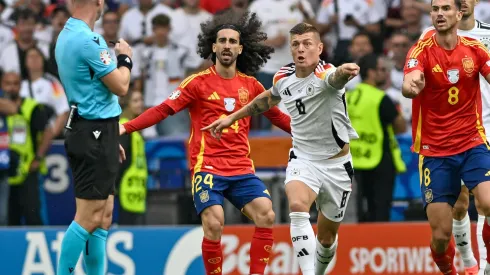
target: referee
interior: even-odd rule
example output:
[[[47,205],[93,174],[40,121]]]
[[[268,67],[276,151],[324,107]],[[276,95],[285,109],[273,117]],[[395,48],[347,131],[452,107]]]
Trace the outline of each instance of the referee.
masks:
[[[55,55],[60,77],[65,89],[68,100],[72,107],[66,127],[65,147],[74,179],[76,203],[76,216],[66,232],[62,244],[57,275],[68,275],[73,273],[81,252],[85,249],[84,256],[87,275],[103,275],[105,270],[105,245],[109,228],[111,223],[114,199],[113,195],[119,164],[125,157],[124,151],[118,143],[119,133],[119,116],[121,112],[117,96],[125,96],[129,88],[132,50],[124,40],[120,39],[116,44],[117,65],[111,58],[107,44],[102,36],[93,32],[95,21],[100,18],[104,7],[104,0],[73,0],[73,16],[67,21],[56,42]]]

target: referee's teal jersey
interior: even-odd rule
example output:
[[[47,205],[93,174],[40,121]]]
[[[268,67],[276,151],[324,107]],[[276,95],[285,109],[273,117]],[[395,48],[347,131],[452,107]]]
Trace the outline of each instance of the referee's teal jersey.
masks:
[[[57,39],[55,50],[55,56],[61,81],[70,104],[77,104],[79,116],[88,120],[113,118],[121,115],[121,109],[118,103],[118,98],[115,94],[111,93],[100,79],[116,69],[116,62],[111,57],[108,46],[102,36],[93,32],[90,28],[84,21],[74,18],[70,18],[66,23],[63,29]]]

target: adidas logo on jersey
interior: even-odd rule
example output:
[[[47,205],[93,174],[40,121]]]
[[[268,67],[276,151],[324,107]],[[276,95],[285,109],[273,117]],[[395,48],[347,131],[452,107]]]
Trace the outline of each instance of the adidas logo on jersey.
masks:
[[[438,64],[434,66],[432,70],[432,72],[436,72],[437,73],[442,72],[442,70],[439,64]]]
[[[285,88],[287,89],[283,91],[282,94],[286,96],[291,96],[292,95],[289,89],[290,88]]]
[[[310,255],[306,249],[304,247],[297,255],[297,257],[301,257]]]
[[[208,98],[208,100],[219,100],[220,98],[216,91],[214,91]]]

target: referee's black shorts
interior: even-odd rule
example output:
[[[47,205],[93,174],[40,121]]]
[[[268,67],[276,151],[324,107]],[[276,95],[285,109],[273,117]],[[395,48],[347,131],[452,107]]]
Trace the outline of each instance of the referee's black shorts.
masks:
[[[86,120],[78,116],[71,125],[72,129],[67,131],[65,141],[65,147],[72,172],[74,180],[76,198],[90,200],[103,200],[107,199],[109,195],[114,194],[115,184],[116,178],[118,174],[119,164],[119,117],[106,119],[94,120]]]

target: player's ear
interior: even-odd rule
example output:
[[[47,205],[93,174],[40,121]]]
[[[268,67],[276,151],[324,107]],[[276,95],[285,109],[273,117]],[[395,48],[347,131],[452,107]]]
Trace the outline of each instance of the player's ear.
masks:
[[[318,45],[318,55],[321,55],[322,51],[323,53],[323,48],[324,46],[322,42],[321,41]]]
[[[238,54],[241,54],[243,50],[243,45],[240,45],[238,50]]]
[[[216,43],[213,43],[212,45],[212,49],[213,53],[216,53],[217,50]]]
[[[458,22],[462,20],[463,14],[464,13],[460,10],[458,10],[457,13],[456,18],[457,16],[457,20]]]

